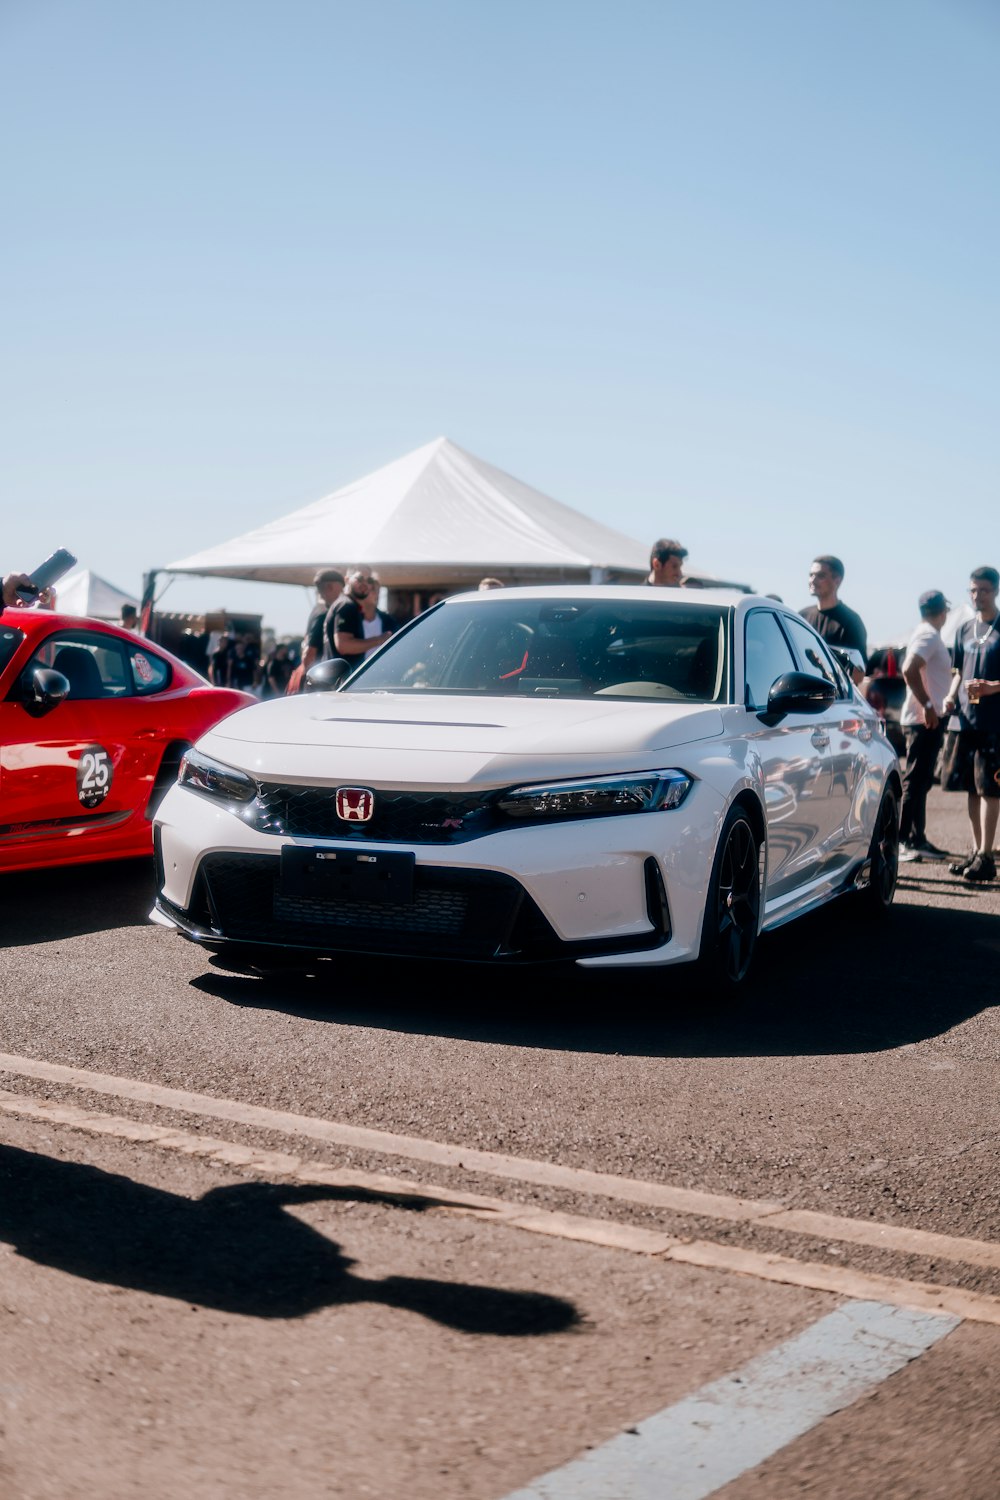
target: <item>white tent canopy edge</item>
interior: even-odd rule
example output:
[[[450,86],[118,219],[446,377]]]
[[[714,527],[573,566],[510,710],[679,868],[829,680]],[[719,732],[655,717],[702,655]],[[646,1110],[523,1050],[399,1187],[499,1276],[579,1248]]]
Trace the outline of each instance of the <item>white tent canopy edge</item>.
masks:
[[[474,585],[486,573],[508,582],[640,580],[648,570],[648,546],[598,522],[549,497],[469,453],[442,437],[302,508],[233,539],[171,563],[159,572],[310,585],[318,568],[362,561],[376,568],[384,584],[402,589],[431,583],[454,586]]]

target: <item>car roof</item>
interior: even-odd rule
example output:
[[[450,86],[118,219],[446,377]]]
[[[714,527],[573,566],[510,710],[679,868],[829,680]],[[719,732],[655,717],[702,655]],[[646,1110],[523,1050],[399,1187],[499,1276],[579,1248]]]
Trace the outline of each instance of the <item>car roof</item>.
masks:
[[[797,611],[775,599],[730,588],[706,588],[662,587],[639,584],[564,584],[508,587],[449,595],[440,603],[444,606],[472,601],[487,607],[512,599],[587,599],[650,602],[669,608],[687,609],[700,604],[717,608],[721,606],[745,612],[751,608],[762,607],[797,616]]]
[[[125,630],[113,623],[84,616],[69,615],[54,611],[28,607],[8,607],[0,611],[0,619],[6,628],[15,627],[23,631],[28,636],[51,632],[53,628],[64,629],[85,629],[106,632],[127,640],[142,640],[135,633]]]

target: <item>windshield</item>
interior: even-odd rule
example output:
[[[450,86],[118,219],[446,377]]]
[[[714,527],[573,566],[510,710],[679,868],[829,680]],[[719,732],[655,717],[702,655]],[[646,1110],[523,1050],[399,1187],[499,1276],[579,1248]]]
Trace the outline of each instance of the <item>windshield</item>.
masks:
[[[417,692],[588,698],[593,696],[697,702],[728,701],[727,610],[718,606],[665,604],[655,601],[572,598],[499,599],[496,595],[487,600],[446,603],[420,617],[359,671],[344,687],[345,692]]]

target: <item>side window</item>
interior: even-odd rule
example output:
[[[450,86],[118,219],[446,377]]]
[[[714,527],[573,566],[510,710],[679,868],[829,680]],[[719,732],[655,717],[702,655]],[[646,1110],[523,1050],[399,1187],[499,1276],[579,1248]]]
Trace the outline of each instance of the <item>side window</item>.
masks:
[[[41,666],[51,668],[66,677],[70,685],[69,700],[90,700],[128,696],[131,692],[131,677],[122,643],[113,637],[76,630],[49,636],[34,654],[27,666],[25,674],[29,679],[35,668]]]
[[[787,672],[796,671],[796,664],[790,647],[774,614],[764,610],[755,610],[747,616],[745,639],[745,702],[748,707],[761,710],[766,707],[769,691],[775,679]]]
[[[845,675],[833,660],[826,647],[819,637],[803,622],[788,618],[785,623],[789,626],[796,647],[802,657],[805,671],[821,676],[835,686],[838,698],[850,697],[850,692]]]
[[[146,695],[161,691],[166,688],[171,679],[171,670],[168,663],[153,653],[143,648],[136,647],[130,651],[130,663],[132,674],[132,689],[136,695]]]

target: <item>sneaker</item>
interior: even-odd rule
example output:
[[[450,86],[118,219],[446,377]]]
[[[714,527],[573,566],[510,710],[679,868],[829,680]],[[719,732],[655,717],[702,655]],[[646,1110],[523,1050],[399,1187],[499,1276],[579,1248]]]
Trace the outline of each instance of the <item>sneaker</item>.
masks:
[[[993,857],[988,854],[977,854],[963,874],[963,879],[969,882],[978,883],[992,881],[996,878],[996,869]]]
[[[977,854],[973,853],[962,860],[955,861],[949,865],[949,869],[950,873],[963,876],[977,858]]]
[[[902,841],[900,844],[898,857],[900,863],[917,862],[921,862],[923,856],[923,852],[920,846],[916,843],[912,841]]]
[[[925,837],[915,837],[906,842],[912,847],[918,851],[925,860],[944,860],[947,856],[946,852],[934,845]]]

